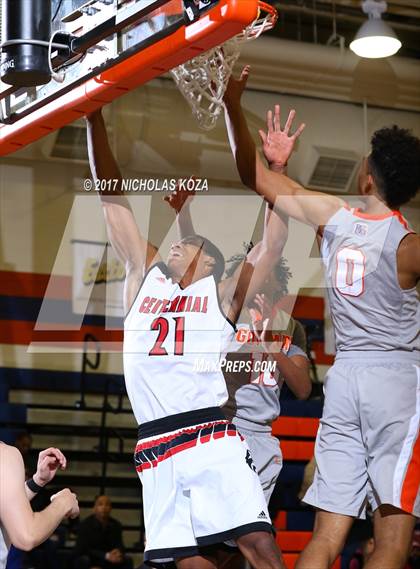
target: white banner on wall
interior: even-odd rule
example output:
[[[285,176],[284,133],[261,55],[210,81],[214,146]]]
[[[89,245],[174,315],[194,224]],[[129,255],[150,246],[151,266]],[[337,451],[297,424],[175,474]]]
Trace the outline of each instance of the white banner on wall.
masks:
[[[81,240],[73,240],[73,283],[72,287],[73,291],[72,300],[73,312],[77,314],[85,314],[110,317],[124,317],[123,302],[123,292],[125,273],[124,266],[116,257],[112,249],[107,243],[101,242]]]

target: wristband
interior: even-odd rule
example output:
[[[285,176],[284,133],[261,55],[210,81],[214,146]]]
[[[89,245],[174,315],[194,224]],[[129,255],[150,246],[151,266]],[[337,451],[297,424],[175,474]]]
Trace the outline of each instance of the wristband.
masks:
[[[38,485],[34,480],[33,478],[30,479],[25,482],[30,491],[34,493],[38,493],[41,491],[43,487]]]

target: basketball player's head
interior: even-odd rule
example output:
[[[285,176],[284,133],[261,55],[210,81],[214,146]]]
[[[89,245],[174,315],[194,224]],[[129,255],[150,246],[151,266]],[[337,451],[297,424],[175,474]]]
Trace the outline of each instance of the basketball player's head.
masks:
[[[223,255],[217,247],[208,239],[199,235],[193,235],[184,238],[171,246],[167,263],[172,275],[180,279],[189,272],[193,275],[196,280],[208,276],[213,275],[216,281],[220,281],[225,269],[225,263]]]
[[[359,174],[359,192],[363,195],[377,195],[390,209],[397,209],[406,203],[415,196],[420,187],[420,139],[412,135],[409,130],[399,128],[395,125],[388,128],[382,128],[374,133],[371,140],[371,154],[364,159]]]
[[[292,275],[288,266],[286,259],[282,257],[277,263],[274,268],[267,277],[264,283],[262,293],[276,300],[279,300],[288,294],[288,281]]]
[[[260,293],[275,301],[279,300],[288,294],[288,281],[292,275],[286,261],[282,256],[273,269],[269,274],[261,287]],[[235,254],[228,262],[229,266],[226,272],[226,277],[231,277],[246,258],[246,254]],[[252,249],[253,245],[251,244],[246,246],[246,252],[248,253]]]

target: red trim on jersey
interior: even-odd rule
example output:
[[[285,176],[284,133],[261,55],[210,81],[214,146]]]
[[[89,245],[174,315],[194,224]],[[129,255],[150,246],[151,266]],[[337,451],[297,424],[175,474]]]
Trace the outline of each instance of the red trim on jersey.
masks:
[[[353,215],[364,219],[377,220],[383,220],[389,218],[393,216],[395,212],[391,211],[390,213],[379,215],[375,215],[367,214],[363,212],[358,208],[353,209]]]
[[[353,215],[360,218],[371,220],[383,220],[392,217],[396,217],[398,221],[402,224],[405,229],[409,230],[409,226],[408,223],[403,216],[400,211],[394,210],[387,214],[379,215],[373,215],[367,214],[363,212],[358,208],[353,210]]]
[[[399,211],[394,211],[394,215],[403,226],[406,229],[412,233],[414,233],[410,228],[407,221]]]
[[[418,435],[413,450],[411,459],[407,469],[406,475],[403,483],[401,495],[401,508],[405,511],[413,513],[413,511],[416,499],[419,492],[420,482],[420,435]]]

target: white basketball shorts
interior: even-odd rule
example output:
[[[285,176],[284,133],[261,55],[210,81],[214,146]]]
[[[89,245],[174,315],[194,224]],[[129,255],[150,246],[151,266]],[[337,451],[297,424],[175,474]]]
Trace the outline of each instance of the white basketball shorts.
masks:
[[[212,546],[257,531],[271,532],[272,528],[262,488],[254,467],[248,446],[233,424],[226,420],[220,409],[216,407],[178,414],[144,424],[139,428],[139,438],[135,453],[135,465],[143,486],[143,504],[146,534],[145,561],[161,562],[165,560],[200,555],[203,547]]]

